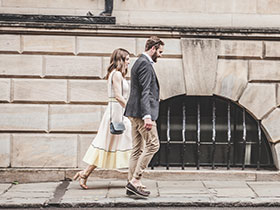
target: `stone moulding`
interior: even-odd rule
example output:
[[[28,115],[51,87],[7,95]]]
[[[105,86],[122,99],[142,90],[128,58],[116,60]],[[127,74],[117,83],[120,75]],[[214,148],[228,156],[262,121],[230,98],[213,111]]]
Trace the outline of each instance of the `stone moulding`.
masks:
[[[35,15],[15,14],[0,14],[0,21],[7,21],[28,22],[35,22],[56,23],[65,23],[65,24],[69,23],[90,24],[115,24],[116,22],[116,18],[114,17],[92,16],[77,16],[47,15]]]

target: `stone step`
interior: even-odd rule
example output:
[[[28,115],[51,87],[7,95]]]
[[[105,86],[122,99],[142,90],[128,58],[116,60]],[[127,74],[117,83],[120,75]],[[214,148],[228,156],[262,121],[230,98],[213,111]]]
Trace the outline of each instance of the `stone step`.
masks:
[[[184,170],[175,169],[169,170],[162,169],[148,170],[147,169],[144,175],[144,178],[152,180],[161,180],[168,181],[166,180],[195,181],[215,181],[213,180],[220,181],[280,181],[280,171],[259,171],[247,169],[245,170],[238,170],[234,169],[230,170],[225,170],[221,169],[217,170],[204,169],[198,170],[190,168]],[[0,169],[0,183],[6,183],[17,182],[21,183],[48,182],[52,182],[66,180],[71,180],[75,173],[81,169],[52,169],[28,168],[26,169],[14,168],[12,169]],[[90,176],[89,180],[106,179],[110,179],[127,180],[127,170],[109,170],[97,169]]]

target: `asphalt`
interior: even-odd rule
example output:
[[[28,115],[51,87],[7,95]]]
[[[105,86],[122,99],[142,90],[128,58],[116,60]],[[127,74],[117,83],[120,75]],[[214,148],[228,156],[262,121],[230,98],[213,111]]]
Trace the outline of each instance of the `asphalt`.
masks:
[[[80,188],[78,182],[67,181],[38,183],[0,184],[0,208],[39,208],[56,207],[61,208],[119,207],[182,207],[186,206],[193,207],[267,207],[277,206],[280,207],[280,182],[278,181],[181,181],[167,181],[143,180],[143,182],[151,192],[149,199],[137,199],[126,196],[125,191],[126,180],[107,180],[109,179],[88,181],[89,190],[84,190]]]

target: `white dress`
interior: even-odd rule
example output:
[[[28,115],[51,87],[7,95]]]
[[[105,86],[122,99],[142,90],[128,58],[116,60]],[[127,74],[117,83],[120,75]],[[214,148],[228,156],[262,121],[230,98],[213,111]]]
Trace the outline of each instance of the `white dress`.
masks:
[[[100,124],[97,134],[92,143],[89,147],[83,159],[83,161],[90,165],[94,165],[100,168],[110,169],[117,168],[128,168],[128,164],[131,151],[132,147],[131,124],[128,118],[123,116],[124,110],[121,105],[117,102],[115,98],[114,89],[111,90],[112,84],[112,75],[117,70],[113,70],[110,74],[108,80],[108,94],[109,102]],[[121,122],[122,118],[126,128],[123,134],[119,135],[112,135],[110,132],[110,105],[112,105],[112,121]],[[123,95],[126,100],[129,94],[129,85],[127,81],[123,78]]]

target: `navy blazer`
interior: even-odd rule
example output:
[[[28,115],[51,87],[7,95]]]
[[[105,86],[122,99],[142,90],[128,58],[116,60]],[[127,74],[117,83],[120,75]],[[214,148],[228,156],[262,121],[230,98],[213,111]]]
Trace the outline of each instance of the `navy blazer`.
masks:
[[[149,60],[146,56],[142,54],[136,61],[133,66],[131,70],[131,85],[130,94],[125,110],[124,115],[128,117],[142,118],[146,115],[151,115],[151,119],[154,121],[157,120],[159,112],[159,85],[153,66]]]

